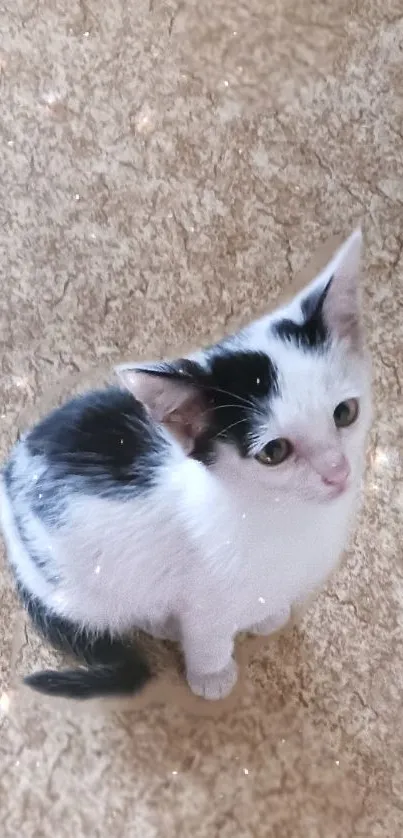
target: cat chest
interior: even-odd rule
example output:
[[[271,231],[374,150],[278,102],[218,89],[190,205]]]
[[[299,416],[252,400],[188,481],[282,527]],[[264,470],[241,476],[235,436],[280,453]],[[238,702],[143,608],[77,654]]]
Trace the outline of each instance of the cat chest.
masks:
[[[337,562],[347,540],[349,515],[347,507],[309,518],[299,509],[297,515],[280,515],[276,518],[266,519],[263,526],[261,516],[251,517],[248,524],[238,530],[240,555],[240,572],[239,587],[240,595],[249,611],[249,605],[263,614],[266,604],[271,611],[274,601],[285,606],[291,606],[294,602],[309,596],[315,588],[324,583]]]

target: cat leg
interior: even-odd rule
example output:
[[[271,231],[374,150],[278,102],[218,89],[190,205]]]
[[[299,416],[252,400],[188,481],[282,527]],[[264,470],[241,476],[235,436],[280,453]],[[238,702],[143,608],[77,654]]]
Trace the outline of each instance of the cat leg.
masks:
[[[237,680],[237,666],[233,656],[233,634],[229,626],[211,625],[207,617],[205,621],[192,622],[191,620],[182,623],[182,642],[185,658],[187,680],[190,688],[195,694],[209,700],[216,700],[226,697],[232,690]]]
[[[286,608],[279,609],[262,620],[253,624],[248,628],[248,632],[253,634],[267,636],[284,628],[291,618],[291,609],[288,607]]]

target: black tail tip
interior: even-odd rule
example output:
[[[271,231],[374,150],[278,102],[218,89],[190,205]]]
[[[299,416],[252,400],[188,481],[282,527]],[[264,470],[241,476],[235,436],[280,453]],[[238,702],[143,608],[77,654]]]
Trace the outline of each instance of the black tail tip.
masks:
[[[153,675],[146,663],[137,662],[136,666],[117,666],[113,667],[99,666],[90,668],[82,667],[74,669],[68,669],[61,672],[53,670],[47,670],[34,673],[24,678],[24,683],[32,689],[46,695],[82,700],[100,697],[131,695],[140,692]]]

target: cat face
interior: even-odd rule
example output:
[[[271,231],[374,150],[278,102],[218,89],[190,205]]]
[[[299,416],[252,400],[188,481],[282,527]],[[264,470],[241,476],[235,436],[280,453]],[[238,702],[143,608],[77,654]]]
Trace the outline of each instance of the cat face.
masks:
[[[357,280],[361,245],[361,233],[355,232],[323,272],[290,303],[233,336],[191,358],[144,367],[123,367],[118,370],[121,380],[147,407],[154,419],[165,424],[180,441],[188,454],[210,464],[221,459],[230,460],[239,480],[247,474],[273,492],[327,502],[343,494],[353,482],[361,463],[364,442],[370,419],[370,387],[369,368],[363,341]]]
[[[321,353],[302,352],[291,345],[271,345],[270,358],[276,369],[276,387],[269,400],[262,400],[259,405],[259,416],[255,412],[246,442],[255,480],[263,483],[277,494],[281,492],[308,499],[328,501],[339,496],[351,486],[361,468],[363,445],[368,428],[370,415],[370,400],[367,362],[363,354],[346,351],[346,347],[332,342]]]

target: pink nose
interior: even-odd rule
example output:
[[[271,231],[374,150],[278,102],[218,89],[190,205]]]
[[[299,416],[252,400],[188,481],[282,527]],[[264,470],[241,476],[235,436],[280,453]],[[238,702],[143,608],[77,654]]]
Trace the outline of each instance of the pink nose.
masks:
[[[326,469],[322,473],[322,480],[326,485],[343,486],[346,482],[350,473],[350,467],[345,455],[340,455],[328,464]]]

